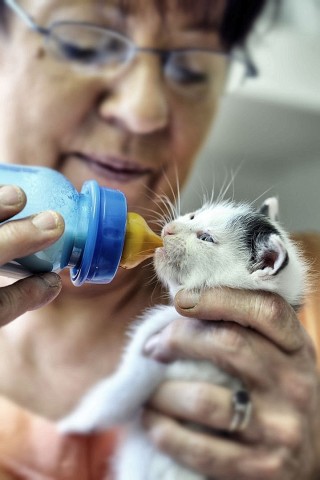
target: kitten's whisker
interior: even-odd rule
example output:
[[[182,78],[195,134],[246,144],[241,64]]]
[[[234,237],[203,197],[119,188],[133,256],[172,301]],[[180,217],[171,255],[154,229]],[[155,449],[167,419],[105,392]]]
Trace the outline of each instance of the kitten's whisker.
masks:
[[[158,211],[154,209],[146,207],[141,206],[137,207],[141,210],[142,210],[149,214],[153,214],[153,218],[159,219],[160,217],[161,219],[161,212]]]
[[[213,205],[214,201],[215,191],[215,185],[216,179],[213,173],[212,186],[211,195],[209,203],[211,205]]]
[[[244,164],[244,159],[238,164],[236,169],[231,171],[232,179],[232,196],[231,198],[233,202],[235,198],[235,180]]]
[[[212,172],[213,177],[211,182],[212,186],[210,190],[210,196],[208,186],[200,176],[200,180],[201,184],[203,197],[202,200],[202,205],[213,205],[214,201],[215,189],[215,180],[216,180],[214,172]]]
[[[174,220],[177,216],[177,212],[175,207],[173,203],[171,202],[170,198],[163,193],[162,196],[164,200],[164,203],[167,209],[169,217],[170,220]]]
[[[153,217],[150,217],[155,221],[159,221],[163,220],[164,214],[164,212],[160,212],[150,208],[140,206],[139,208],[144,211],[150,214],[151,212],[153,215]]]
[[[163,215],[159,216],[160,215],[150,215],[150,212],[146,209],[141,207],[141,210],[146,211],[146,213],[147,214],[143,215],[144,217],[151,229],[156,229],[157,232],[159,227],[161,230],[167,222]]]
[[[227,182],[228,172],[226,172],[225,175],[224,179],[219,191],[216,201],[218,203],[222,201],[225,193],[226,184]]]
[[[161,212],[162,215],[165,215],[168,211],[166,203],[162,197],[158,194],[156,194],[156,199],[152,198],[149,198],[158,208]]]
[[[176,218],[180,215],[181,207],[181,202],[180,189],[178,171],[176,163],[174,163],[175,176],[176,184],[176,189],[175,191],[165,170],[166,169],[162,169],[163,171],[163,176],[169,188],[174,204],[168,195],[163,189],[162,192],[166,199],[166,204],[170,205],[171,211],[171,218],[172,220]]]
[[[227,193],[230,188],[231,185],[232,187],[232,195],[230,195],[230,201],[234,202],[235,192],[235,180],[239,172],[243,165],[243,161],[242,160],[235,170],[231,170],[229,173],[227,169],[225,171],[225,177],[221,187],[216,201],[217,203],[225,201],[225,197]],[[231,175],[231,177],[229,181],[228,180],[228,176]]]
[[[258,199],[259,200],[272,190],[275,187],[273,186],[268,188],[265,191],[257,197],[251,202],[248,204],[252,206],[257,203]]]
[[[172,204],[169,198],[164,192],[160,194],[152,191],[149,187],[146,188],[151,191],[149,192],[152,193],[152,197],[153,197],[155,196],[158,201],[159,202],[155,202],[156,201],[152,198],[152,199],[159,207],[160,208],[160,204],[164,207],[167,212],[167,213],[171,219],[176,217],[172,217]],[[164,209],[161,209],[162,210],[163,215],[164,213]]]
[[[177,194],[177,198],[176,202],[177,208],[177,216],[180,216],[181,214],[181,201],[180,186],[178,170],[176,163],[174,164],[175,168],[176,186]]]
[[[227,173],[223,183],[217,200],[218,202],[222,202],[224,200],[227,193],[230,187],[234,182],[234,178],[233,175],[229,181],[227,181],[228,174]]]
[[[208,190],[206,185],[201,176],[199,176],[198,179],[200,185],[201,191],[202,192],[198,194],[198,197],[202,205],[204,205],[208,200]]]
[[[145,254],[149,253],[151,248],[153,248],[153,245],[150,241],[150,248],[146,248],[146,249],[139,252],[139,254],[143,256]],[[134,242],[131,242],[132,245],[134,245]],[[152,256],[153,258],[153,253]]]
[[[160,282],[154,269],[151,270],[153,271],[150,271],[151,274],[148,280],[146,280],[145,285],[148,286],[154,284],[154,287],[151,296],[151,301],[158,285],[161,285],[161,282]],[[150,261],[148,262],[141,267],[144,268],[150,269],[151,265],[153,268],[153,263],[154,262]]]
[[[166,223],[169,216],[170,218],[171,214],[171,213],[166,203],[163,199],[159,194],[155,194],[157,195],[157,202],[154,198],[150,198],[151,201],[155,204],[158,209],[159,210],[155,210],[149,209],[149,211],[150,211],[157,215],[158,219],[162,219],[163,223]],[[139,207],[146,211],[148,211],[148,209],[144,207]]]
[[[179,182],[177,166],[175,162],[174,163],[175,174],[176,182],[176,191],[174,190],[169,178],[165,170],[163,168],[163,175],[168,185],[174,201],[174,203],[177,207],[178,208],[174,210],[175,216],[172,218],[175,218],[180,215],[180,195]],[[178,199],[177,197],[178,194]],[[171,204],[172,206],[172,201]]]

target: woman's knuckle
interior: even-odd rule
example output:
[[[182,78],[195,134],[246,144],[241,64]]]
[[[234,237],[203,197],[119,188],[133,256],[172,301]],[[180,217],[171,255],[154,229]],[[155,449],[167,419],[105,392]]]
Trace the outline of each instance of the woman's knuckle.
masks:
[[[263,310],[264,317],[267,322],[272,325],[279,325],[282,319],[287,318],[287,314],[286,311],[287,307],[284,301],[280,296],[272,294],[264,295],[263,299],[262,306],[261,310]]]
[[[25,231],[25,225],[23,221],[23,228],[21,228],[22,222],[21,220],[13,220],[9,222],[8,222],[3,226],[4,228],[3,229],[4,233],[9,240],[20,238],[24,233]]]
[[[42,290],[38,281],[36,289],[34,284],[27,279],[24,281],[19,281],[12,285],[0,289],[0,319],[5,322],[23,310],[26,311],[34,306],[38,301],[42,294]]]
[[[191,397],[191,407],[200,419],[205,420],[209,420],[215,410],[214,406],[209,395],[208,396],[208,391],[205,385],[199,384],[194,389],[193,393]]]
[[[227,331],[226,334],[226,338],[228,345],[238,352],[244,349],[248,346],[246,338],[242,333],[238,325],[230,325],[230,327]]]
[[[286,371],[283,376],[283,383],[287,397],[294,406],[301,411],[306,411],[310,403],[313,399],[315,394],[317,382],[315,376],[310,373],[304,372],[292,372],[290,375],[290,372]]]
[[[240,326],[230,323],[224,325],[220,325],[212,332],[215,337],[215,342],[219,344],[219,346],[230,351],[237,352],[237,355],[248,348],[248,344],[247,337],[244,336]]]
[[[261,478],[268,480],[272,480],[282,478],[284,471],[285,464],[286,464],[284,455],[277,452],[272,454],[262,465],[261,472]]]
[[[249,449],[233,462],[234,471],[238,472],[237,473],[237,478],[246,479],[256,479],[260,478],[264,480],[275,479],[275,474],[279,469],[279,463],[275,457],[268,452],[263,450],[255,450]]]
[[[206,449],[202,446],[194,445],[192,448],[192,462],[194,466],[195,469],[200,472],[207,473],[213,472],[215,463],[213,455]]]
[[[7,222],[6,224],[1,227],[1,243],[5,245],[11,245],[13,240],[17,237],[17,231],[16,227],[15,222]]]
[[[11,309],[14,305],[14,298],[13,300],[11,293],[10,295],[10,290],[6,289],[2,289],[0,293],[0,315],[1,319],[5,319],[11,310]]]
[[[260,478],[264,480],[269,480],[282,479],[284,474],[286,470],[288,456],[285,449],[278,449],[278,450],[267,453],[255,464],[255,470],[256,474],[254,478]]]
[[[171,432],[172,434],[170,427],[167,423],[162,423],[161,425],[159,424],[154,430],[153,428],[152,436],[153,442],[157,448],[161,450],[166,451],[168,447],[169,440],[171,437]]]
[[[179,345],[179,326],[175,323],[177,322],[172,322],[164,331],[163,338],[166,348],[170,351],[176,351]]]

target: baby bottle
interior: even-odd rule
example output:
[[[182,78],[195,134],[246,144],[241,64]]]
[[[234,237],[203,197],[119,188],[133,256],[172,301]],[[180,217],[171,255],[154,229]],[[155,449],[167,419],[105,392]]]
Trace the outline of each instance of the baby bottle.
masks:
[[[109,283],[114,277],[119,267],[132,268],[153,255],[155,248],[162,245],[162,240],[148,226],[141,216],[135,213],[127,213],[127,203],[124,194],[119,191],[99,186],[95,180],[86,181],[79,193],[66,177],[54,170],[44,167],[0,164],[0,184],[11,184],[20,186],[27,194],[27,203],[23,210],[12,219],[23,218],[47,210],[55,210],[63,216],[65,223],[65,231],[58,241],[46,249],[10,262],[0,267],[0,274],[21,278],[35,273],[58,272],[69,267],[71,279],[74,285],[79,286],[85,282],[98,283]]]

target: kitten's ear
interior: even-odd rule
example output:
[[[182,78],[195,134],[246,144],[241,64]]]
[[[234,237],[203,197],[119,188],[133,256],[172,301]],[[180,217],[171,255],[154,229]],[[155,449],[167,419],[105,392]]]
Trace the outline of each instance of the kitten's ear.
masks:
[[[277,221],[278,220],[279,208],[278,199],[275,197],[271,197],[267,199],[266,199],[259,209],[259,213],[260,213],[268,217],[273,221]]]
[[[287,265],[289,260],[288,253],[284,244],[279,235],[272,233],[258,242],[256,246],[255,257],[253,261],[252,273],[254,276],[265,277],[275,276]]]

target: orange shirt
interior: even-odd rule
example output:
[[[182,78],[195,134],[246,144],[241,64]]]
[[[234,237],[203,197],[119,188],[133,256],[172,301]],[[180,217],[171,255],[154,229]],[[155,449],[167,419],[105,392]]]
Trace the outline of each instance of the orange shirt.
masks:
[[[106,473],[108,469],[108,459],[110,460],[116,441],[116,434],[112,433],[86,436],[64,437],[58,434],[53,423],[19,407],[7,399],[0,397],[0,480],[106,480]],[[317,347],[320,359],[320,321],[316,321],[320,315],[320,289],[315,286],[313,292],[309,297],[301,314],[301,319],[312,337]],[[302,241],[307,256],[312,262],[312,271],[320,272],[320,234],[303,234],[295,236],[296,240]]]
[[[87,436],[64,437],[58,433],[53,423],[22,408],[7,399],[0,397],[0,480],[105,480],[109,461],[112,455],[116,437],[115,433],[98,434]]]
[[[311,275],[311,291],[306,300],[303,308],[299,314],[299,317],[313,340],[317,351],[318,365],[320,368],[320,233],[316,232],[307,232],[293,235],[293,238],[303,250],[305,256],[309,263]]]

